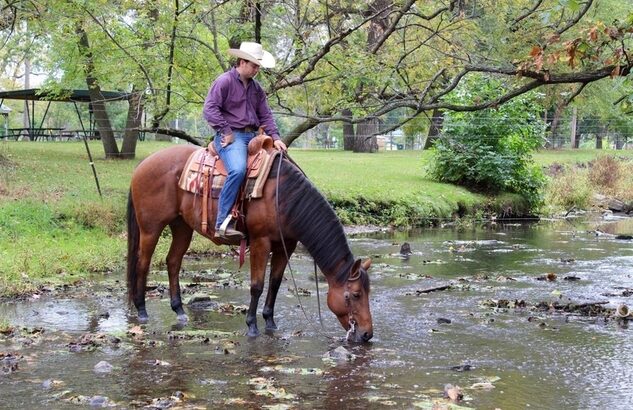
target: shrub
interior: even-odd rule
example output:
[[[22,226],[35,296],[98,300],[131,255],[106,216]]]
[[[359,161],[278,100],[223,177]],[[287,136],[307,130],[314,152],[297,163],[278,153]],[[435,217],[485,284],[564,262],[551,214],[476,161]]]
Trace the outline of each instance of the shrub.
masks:
[[[117,209],[117,204],[105,201],[100,202],[88,201],[78,201],[70,206],[61,217],[61,219],[69,218],[81,226],[88,229],[102,229],[107,233],[111,235],[121,232],[124,228],[123,224],[124,220],[121,216],[125,212],[121,209]]]
[[[615,194],[620,180],[622,176],[621,163],[614,156],[602,156],[591,162],[588,176],[589,182],[598,190],[602,193],[611,195]]]
[[[621,177],[618,182],[615,189],[615,194],[617,198],[621,200],[629,203],[633,203],[633,163],[628,162],[626,163],[621,163]]]
[[[587,176],[587,172],[581,170],[575,169],[568,172],[561,173],[550,181],[545,192],[545,202],[549,208],[549,213],[562,209],[568,210],[574,207],[581,209],[587,209],[590,204],[592,196],[592,190]]]
[[[475,112],[451,112],[446,114],[443,133],[433,147],[433,160],[428,170],[430,177],[436,180],[460,185],[476,190],[491,193],[507,192],[516,193],[524,197],[533,209],[541,203],[541,192],[545,181],[542,171],[533,164],[532,153],[543,144],[544,126],[538,115],[540,110],[536,103],[536,94],[524,94],[494,109],[488,109]],[[454,103],[465,104],[473,103],[475,99],[491,97],[502,85],[500,81],[480,78],[475,78],[476,81],[469,81],[456,94]]]

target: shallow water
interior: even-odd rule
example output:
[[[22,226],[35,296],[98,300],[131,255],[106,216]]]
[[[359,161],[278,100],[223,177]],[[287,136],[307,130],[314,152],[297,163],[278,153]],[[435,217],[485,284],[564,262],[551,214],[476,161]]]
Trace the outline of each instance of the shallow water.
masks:
[[[88,288],[37,294],[31,300],[0,305],[0,317],[20,330],[0,337],[0,408],[148,407],[153,408],[407,408],[457,405],[472,408],[594,408],[629,409],[633,401],[633,333],[626,322],[615,320],[609,311],[594,316],[537,310],[533,307],[541,302],[576,303],[607,302],[600,307],[613,310],[620,302],[632,306],[633,270],[633,240],[617,240],[612,234],[633,234],[632,220],[609,222],[543,222],[532,224],[498,224],[463,230],[447,228],[357,236],[350,239],[354,255],[373,258],[371,299],[375,335],[370,344],[356,347],[341,341],[345,333],[324,304],[326,283],[320,283],[325,329],[319,327],[311,260],[300,250],[290,262],[297,286],[312,293],[297,300],[291,275],[287,272],[275,309],[279,331],[252,339],[245,337],[244,314],[219,311],[217,303],[229,309],[249,303],[246,269],[236,273],[236,262],[231,258],[187,259],[181,285],[185,286],[194,279],[206,286],[186,287],[185,300],[198,293],[212,297],[206,308],[187,306],[190,322],[181,327],[159,288],[148,299],[149,322],[140,326],[125,305],[123,273],[98,280]],[[444,385],[459,385],[465,399],[457,404],[444,398]],[[343,346],[355,356],[349,359],[328,359],[323,356]],[[167,278],[160,270],[150,275],[150,285],[161,285]],[[406,240],[414,253],[404,260],[397,252]],[[451,289],[425,293],[420,291],[451,284]],[[525,301],[525,307],[514,307],[515,301]],[[557,280],[537,280],[549,274]],[[572,275],[580,280],[564,280]]]

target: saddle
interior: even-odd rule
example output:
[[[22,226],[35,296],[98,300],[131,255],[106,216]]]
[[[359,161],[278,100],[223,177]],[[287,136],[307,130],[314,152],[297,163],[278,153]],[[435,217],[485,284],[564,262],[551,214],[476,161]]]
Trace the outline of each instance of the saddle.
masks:
[[[179,180],[179,188],[202,197],[202,233],[206,233],[208,224],[209,197],[217,199],[227,177],[227,171],[222,161],[211,143],[207,148],[201,148],[193,152],[188,159]],[[273,140],[260,129],[260,134],[249,141],[246,177],[234,208],[234,210],[241,208],[240,204],[246,199],[254,199],[263,197],[263,189],[274,159],[280,152],[273,149]]]

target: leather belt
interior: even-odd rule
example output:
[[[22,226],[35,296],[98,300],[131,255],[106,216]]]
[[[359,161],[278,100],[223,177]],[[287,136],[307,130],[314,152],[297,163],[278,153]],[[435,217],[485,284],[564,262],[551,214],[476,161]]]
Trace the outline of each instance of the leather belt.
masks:
[[[250,126],[246,126],[248,127],[240,128],[231,128],[235,131],[242,132],[256,132],[258,129],[258,127]]]

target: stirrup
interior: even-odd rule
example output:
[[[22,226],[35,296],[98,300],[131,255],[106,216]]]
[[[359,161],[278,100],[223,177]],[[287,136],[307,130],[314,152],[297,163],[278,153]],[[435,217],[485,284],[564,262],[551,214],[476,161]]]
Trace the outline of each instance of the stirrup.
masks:
[[[231,214],[229,214],[222,223],[218,231],[218,233],[222,236],[224,236],[227,228],[231,222],[232,221],[232,217]]]

